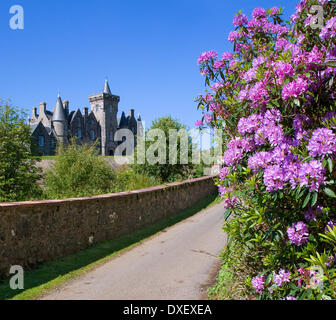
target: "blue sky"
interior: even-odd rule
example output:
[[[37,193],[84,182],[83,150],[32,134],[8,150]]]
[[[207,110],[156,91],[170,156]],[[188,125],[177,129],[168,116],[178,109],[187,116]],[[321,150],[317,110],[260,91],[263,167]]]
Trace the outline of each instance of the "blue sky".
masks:
[[[119,112],[128,110],[132,107],[141,115],[147,126],[157,117],[169,114],[191,127],[201,115],[194,100],[196,96],[204,91],[204,80],[200,75],[196,61],[201,52],[213,49],[220,53],[232,49],[226,38],[233,28],[232,19],[235,13],[240,9],[250,17],[253,8],[261,6],[267,8],[274,6],[285,7],[287,16],[293,13],[297,0],[238,0],[232,1],[222,0],[203,1],[195,0],[43,0],[0,0],[0,98],[4,100],[11,99],[12,103],[23,108],[30,114],[32,106],[38,106],[40,102],[46,101],[49,109],[53,109],[59,90],[63,100],[69,100],[71,109],[82,108],[89,105],[88,96],[102,91],[105,77],[108,77],[112,93],[120,96]],[[13,31],[9,27],[9,7],[16,4],[24,7],[25,29]]]

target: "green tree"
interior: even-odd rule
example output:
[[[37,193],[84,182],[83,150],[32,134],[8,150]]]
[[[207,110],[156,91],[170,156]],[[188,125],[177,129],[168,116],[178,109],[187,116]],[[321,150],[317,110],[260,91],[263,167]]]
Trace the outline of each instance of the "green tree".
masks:
[[[65,146],[61,144],[58,145],[55,161],[49,170],[45,173],[45,193],[48,198],[65,198],[89,196],[113,192],[114,188],[115,172],[109,167],[104,158],[98,155],[97,149],[95,144],[87,145],[78,145],[73,138],[69,145]]]
[[[25,122],[25,116],[23,112],[7,103],[0,102],[0,202],[21,201],[34,199],[40,195],[41,190],[37,183],[40,177],[40,169],[35,166],[36,160],[32,153],[32,140],[29,127]]]
[[[154,177],[162,182],[171,182],[192,177],[196,171],[194,166],[191,161],[191,158],[193,146],[187,134],[187,129],[185,125],[170,116],[165,116],[154,120],[150,128],[146,133],[144,146],[146,151],[146,156],[143,164],[139,164],[140,155],[138,154],[142,152],[138,143],[135,153],[135,163],[132,167],[136,172]],[[149,161],[149,154],[153,153],[157,157],[156,162]],[[175,130],[176,133],[180,132],[180,135],[176,135],[176,141],[172,136]],[[157,136],[158,131],[154,129],[159,129],[163,134],[161,137]]]

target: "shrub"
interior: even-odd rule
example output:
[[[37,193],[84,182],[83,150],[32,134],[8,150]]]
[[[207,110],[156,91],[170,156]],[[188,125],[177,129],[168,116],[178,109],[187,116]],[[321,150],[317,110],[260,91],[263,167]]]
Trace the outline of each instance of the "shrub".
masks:
[[[98,156],[96,146],[94,145],[77,145],[73,139],[70,144],[64,147],[60,144],[58,148],[54,163],[50,169],[45,173],[45,193],[48,198],[65,198],[89,196],[97,195],[112,192],[114,189],[115,178],[116,176],[113,170],[107,164],[103,157]]]
[[[336,8],[335,1],[302,0],[287,24],[282,18],[282,11],[275,7],[271,9],[255,8],[250,21],[241,11],[234,17],[235,30],[230,33],[228,38],[234,45],[234,53],[226,52],[219,58],[215,51],[204,52],[198,60],[207,85],[213,92],[198,97],[199,106],[206,114],[203,121],[225,129],[226,150],[224,156],[224,166],[218,178],[219,191],[224,200],[227,221],[225,228],[229,235],[229,242],[224,255],[237,275],[243,275],[246,293],[255,295],[261,299],[336,299],[336,271],[335,264],[336,226],[335,190],[336,172],[335,168],[336,152],[336,105],[335,101],[336,81]],[[325,24],[322,30],[310,26],[315,23],[309,9],[314,5],[322,5],[324,12]]]
[[[0,202],[19,201],[29,200],[40,196],[41,190],[37,183],[40,178],[40,170],[35,166],[36,160],[32,153],[32,141],[29,127],[24,121],[25,115],[18,109],[6,103],[4,104],[0,103]]]
[[[162,182],[158,179],[154,179],[153,177],[148,176],[144,174],[140,174],[133,171],[132,169],[126,168],[127,169],[122,169],[117,171],[114,186],[116,192],[119,192],[135,190],[147,188],[157,185],[158,185]]]

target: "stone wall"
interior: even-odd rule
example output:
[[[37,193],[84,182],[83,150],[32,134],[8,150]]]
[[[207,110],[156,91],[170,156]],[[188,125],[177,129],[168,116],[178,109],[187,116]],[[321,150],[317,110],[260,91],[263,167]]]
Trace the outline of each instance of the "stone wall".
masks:
[[[85,248],[90,244],[112,239],[131,232],[139,228],[153,223],[193,205],[205,197],[216,192],[216,188],[213,181],[213,177],[204,177],[196,179],[140,190],[84,198],[13,203],[0,203],[0,276],[7,276],[11,265],[20,265],[26,268],[31,267],[41,262],[50,261],[62,256],[69,255]]]

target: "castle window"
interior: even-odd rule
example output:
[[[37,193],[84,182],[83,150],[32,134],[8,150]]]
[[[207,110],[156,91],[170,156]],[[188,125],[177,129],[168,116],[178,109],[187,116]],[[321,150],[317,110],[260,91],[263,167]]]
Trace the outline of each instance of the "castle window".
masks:
[[[51,138],[51,145],[52,149],[55,149],[56,145],[56,140],[53,138]]]
[[[80,140],[82,137],[82,133],[81,129],[78,129],[77,134],[77,136]]]
[[[79,118],[77,118],[77,121],[78,125],[81,125],[81,119]]]
[[[39,145],[40,147],[44,147],[45,145],[45,137],[44,136],[40,136],[38,137]]]
[[[113,132],[111,131],[109,135],[110,142],[111,141],[115,140],[113,138]]]
[[[109,110],[111,114],[113,110],[112,108],[112,105],[110,105]]]
[[[93,130],[91,130],[90,133],[91,140],[95,140],[95,131]]]

